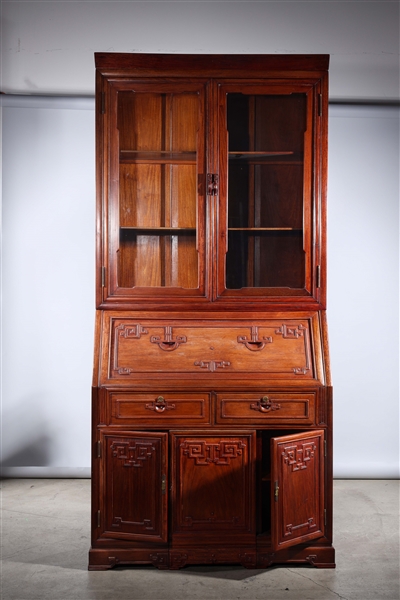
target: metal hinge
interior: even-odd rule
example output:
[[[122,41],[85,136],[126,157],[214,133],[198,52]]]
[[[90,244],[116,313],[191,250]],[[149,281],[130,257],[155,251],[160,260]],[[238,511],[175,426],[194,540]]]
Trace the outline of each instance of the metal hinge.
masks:
[[[99,509],[97,512],[97,527],[100,527],[101,523],[101,513]]]
[[[208,173],[207,176],[207,194],[213,196],[218,195],[219,189],[218,191],[219,177],[217,174]]]
[[[105,92],[102,92],[101,95],[101,106],[100,111],[101,109],[101,114],[105,114],[106,111],[105,106]]]
[[[274,498],[275,502],[278,502],[279,492],[279,488],[278,481],[275,481],[274,486]]]
[[[161,480],[161,488],[162,494],[165,494],[166,492],[166,476],[167,475],[163,474]]]
[[[97,457],[100,458],[101,458],[101,441],[98,441],[97,444]]]
[[[327,443],[325,439],[324,441],[324,455],[326,458],[327,454]]]
[[[316,288],[320,288],[321,282],[321,270],[320,265],[317,265],[316,270]]]
[[[104,266],[102,267],[101,268],[101,286],[104,287],[105,287],[106,272],[106,268]]]
[[[318,97],[318,116],[321,117],[322,115],[322,94],[319,94]]]

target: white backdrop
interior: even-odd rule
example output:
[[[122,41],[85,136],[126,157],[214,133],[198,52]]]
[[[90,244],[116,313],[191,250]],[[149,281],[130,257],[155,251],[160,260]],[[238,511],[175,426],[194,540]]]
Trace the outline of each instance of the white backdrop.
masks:
[[[3,474],[14,476],[90,476],[90,396],[94,309],[94,99],[77,96],[94,92],[93,51],[331,53],[331,98],[387,100],[398,93],[398,4],[389,2],[175,2],[14,2],[2,2],[2,86],[6,92],[33,96],[2,96],[3,150],[3,331],[2,446]],[[330,107],[329,152],[328,307],[335,406],[334,476],[339,477],[396,477],[399,473],[398,323],[399,241],[398,201],[399,197],[399,112],[397,107],[336,105]],[[43,97],[68,93],[69,97]]]

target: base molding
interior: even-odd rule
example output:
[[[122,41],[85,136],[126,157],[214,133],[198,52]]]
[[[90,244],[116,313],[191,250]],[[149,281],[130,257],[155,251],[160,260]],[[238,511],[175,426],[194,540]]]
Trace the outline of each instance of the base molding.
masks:
[[[241,565],[246,568],[267,568],[275,564],[308,565],[318,568],[335,568],[335,549],[331,546],[316,546],[296,547],[275,552],[266,549],[258,550],[254,547],[244,547],[236,546],[231,548],[212,548],[208,547],[198,548],[189,547],[176,549],[139,548],[135,549],[98,549],[92,548],[89,552],[89,570],[106,570],[121,565],[140,565],[151,564],[160,569],[178,570],[188,565],[213,565],[232,564]]]

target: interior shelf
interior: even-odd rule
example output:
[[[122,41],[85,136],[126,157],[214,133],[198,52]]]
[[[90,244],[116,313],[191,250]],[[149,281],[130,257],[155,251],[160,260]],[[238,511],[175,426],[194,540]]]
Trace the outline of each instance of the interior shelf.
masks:
[[[266,164],[271,165],[275,164],[294,165],[303,165],[303,157],[298,152],[290,151],[229,151],[228,155],[230,163],[241,163],[257,165],[258,164]]]
[[[272,231],[289,231],[300,232],[303,230],[301,229],[294,228],[290,227],[230,227],[229,226],[228,231],[241,231],[251,233],[255,232]]]
[[[196,233],[196,227],[128,227],[124,226],[119,228],[122,231],[130,231],[140,233],[154,233],[162,235],[175,234],[177,235],[181,233]]]
[[[150,163],[159,164],[196,164],[196,152],[182,152],[160,151],[142,151],[120,150],[120,163],[139,164],[146,164]]]

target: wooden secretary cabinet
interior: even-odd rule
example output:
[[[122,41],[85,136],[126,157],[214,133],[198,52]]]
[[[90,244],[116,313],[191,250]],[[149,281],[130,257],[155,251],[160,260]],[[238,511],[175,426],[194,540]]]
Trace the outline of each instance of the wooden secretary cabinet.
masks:
[[[335,567],[332,540],[332,399],[326,321],[326,246],[327,56],[177,55],[108,54],[96,54],[97,184],[97,304],[93,396],[92,545],[89,556],[89,569],[107,569],[119,564],[153,564],[159,568],[179,568],[187,564],[241,564],[247,567],[266,567],[275,563],[307,563],[321,567]]]

